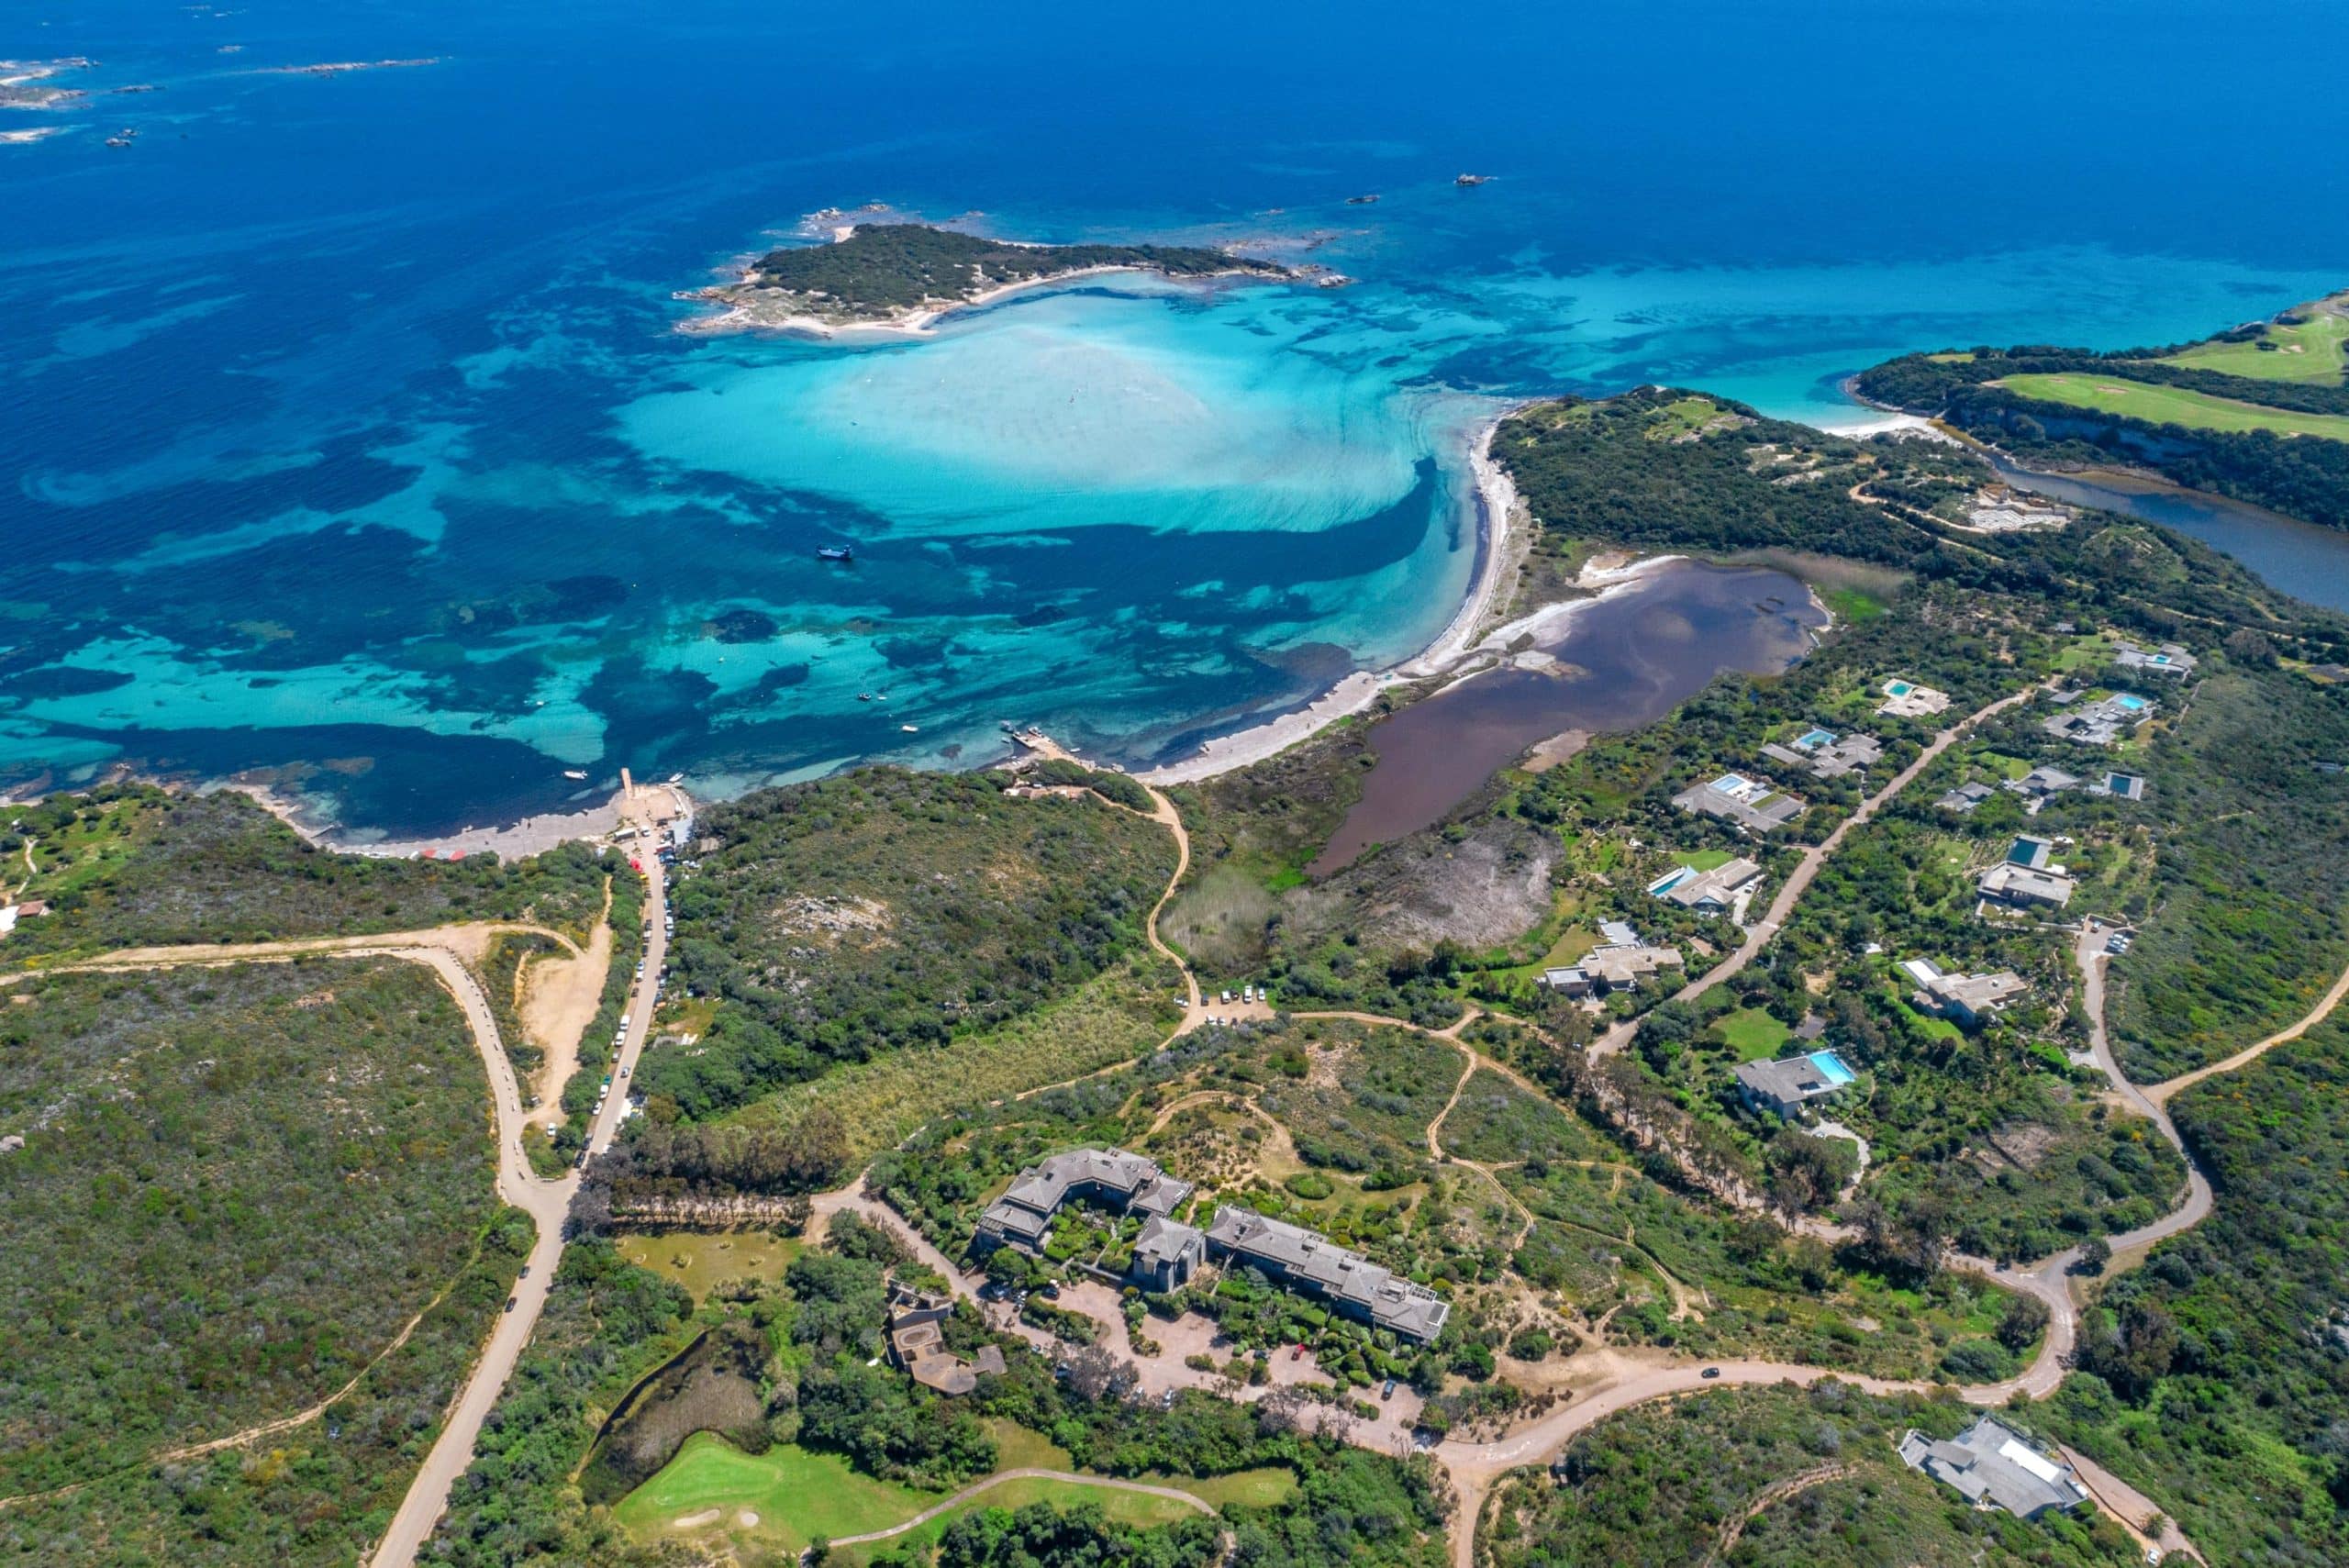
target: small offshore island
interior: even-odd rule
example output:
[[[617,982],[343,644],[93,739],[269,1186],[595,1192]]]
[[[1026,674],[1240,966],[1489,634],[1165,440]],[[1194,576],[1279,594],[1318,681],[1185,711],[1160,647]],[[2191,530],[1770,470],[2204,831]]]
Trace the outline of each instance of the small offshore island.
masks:
[[[853,224],[829,243],[778,248],[747,263],[737,281],[681,296],[725,306],[721,314],[685,323],[685,329],[702,333],[763,328],[831,334],[842,328],[920,331],[952,310],[990,302],[1010,292],[1107,272],[1146,271],[1186,280],[1237,275],[1286,280],[1305,275],[1281,264],[1201,246],[1023,243],[987,238],[914,222]]]

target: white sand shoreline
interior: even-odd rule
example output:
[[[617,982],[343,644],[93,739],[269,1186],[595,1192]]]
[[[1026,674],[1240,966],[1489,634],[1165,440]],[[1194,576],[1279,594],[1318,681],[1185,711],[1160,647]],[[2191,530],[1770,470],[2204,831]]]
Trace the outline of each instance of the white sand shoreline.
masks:
[[[1474,658],[1491,653],[1517,633],[1517,625],[1479,637],[1480,628],[1490,615],[1518,534],[1531,519],[1519,520],[1523,506],[1511,477],[1492,456],[1492,441],[1513,407],[1496,416],[1480,428],[1470,448],[1470,471],[1475,477],[1478,508],[1478,557],[1469,589],[1460,607],[1432,642],[1412,658],[1382,671],[1356,671],[1306,705],[1204,743],[1196,753],[1138,774],[1145,783],[1163,784],[1197,782],[1264,761],[1340,720],[1366,709],[1386,689],[1453,672]]]
[[[745,262],[736,282],[675,294],[678,300],[724,307],[716,314],[687,318],[676,324],[675,331],[694,337],[763,331],[839,342],[910,340],[932,337],[939,323],[954,315],[987,306],[1020,294],[1062,286],[1088,278],[1124,274],[1147,274],[1179,284],[1206,283],[1239,277],[1263,282],[1298,281],[1237,265],[1227,271],[1174,275],[1144,264],[1107,264],[1085,267],[1004,284],[962,299],[929,303],[875,320],[838,321],[799,312],[776,317],[762,314],[757,302],[744,297],[750,268]]]
[[[569,841],[602,840],[622,825],[624,794],[617,791],[603,804],[576,810],[540,813],[503,826],[464,828],[448,834],[405,840],[346,837],[338,824],[318,821],[299,801],[265,784],[232,780],[203,787],[226,789],[247,795],[314,846],[337,852],[381,858],[411,859],[429,851],[438,858],[491,854],[509,862],[542,853]],[[639,785],[640,789],[674,787]]]

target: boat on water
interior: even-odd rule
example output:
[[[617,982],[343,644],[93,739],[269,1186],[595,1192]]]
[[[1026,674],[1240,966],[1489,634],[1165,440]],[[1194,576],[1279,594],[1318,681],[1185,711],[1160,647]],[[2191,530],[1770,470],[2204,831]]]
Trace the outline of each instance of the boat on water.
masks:
[[[1347,205],[1375,205],[1382,199],[1379,194],[1370,193],[1347,197]]]
[[[912,724],[904,724],[900,726],[902,732],[910,734],[918,732],[918,726]]]
[[[567,779],[574,781],[584,781],[589,776],[584,770],[565,770],[562,775]]]
[[[830,562],[852,562],[854,558],[853,546],[844,546],[831,547],[819,547],[817,552],[818,558],[822,561]]]
[[[1455,185],[1464,187],[1477,186],[1489,182],[1493,177],[1488,175],[1464,172],[1457,175],[1454,182]]]

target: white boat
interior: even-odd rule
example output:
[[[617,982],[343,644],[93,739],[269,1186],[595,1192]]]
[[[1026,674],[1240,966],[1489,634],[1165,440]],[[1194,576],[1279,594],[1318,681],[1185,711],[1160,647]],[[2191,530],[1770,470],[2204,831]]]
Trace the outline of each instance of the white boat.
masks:
[[[562,776],[569,780],[583,781],[586,779],[588,775],[584,770],[564,770]]]

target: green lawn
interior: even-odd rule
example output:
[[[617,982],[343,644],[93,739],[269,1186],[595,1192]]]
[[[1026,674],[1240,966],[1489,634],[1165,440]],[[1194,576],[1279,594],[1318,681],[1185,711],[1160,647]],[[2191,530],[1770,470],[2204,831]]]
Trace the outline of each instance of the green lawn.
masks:
[[[781,1445],[760,1456],[747,1455],[708,1432],[691,1436],[668,1465],[616,1506],[615,1516],[631,1533],[649,1540],[677,1530],[677,1521],[717,1512],[718,1516],[690,1529],[740,1529],[794,1551],[804,1549],[814,1535],[848,1536],[887,1528],[941,1500],[937,1495],[862,1475],[839,1455],[811,1451],[792,1444]],[[755,1526],[742,1523],[745,1512],[756,1518]]]
[[[1285,1500],[1297,1490],[1296,1473],[1283,1466],[1267,1466],[1201,1480],[1152,1474],[1145,1478],[1154,1485],[1170,1485],[1189,1493],[1218,1508],[1234,1505],[1254,1507],[1273,1507]]]
[[[2277,345],[2274,350],[2261,349],[2257,341],[2239,342],[2211,341],[2199,344],[2161,362],[2256,379],[2340,384],[2343,376],[2345,345],[2349,345],[2349,317],[2321,314],[2305,322],[2269,328],[2263,340]]]
[[[888,1529],[941,1503],[944,1496],[875,1479],[858,1473],[841,1456],[785,1444],[753,1457],[710,1433],[690,1437],[668,1465],[615,1507],[615,1517],[631,1534],[645,1541],[674,1534],[723,1533],[796,1553],[817,1535],[835,1538]],[[1174,1500],[1083,1483],[1028,1478],[1005,1482],[917,1530],[869,1547],[843,1549],[837,1560],[852,1563],[907,1540],[935,1540],[953,1519],[973,1507],[1019,1507],[1043,1499],[1063,1506],[1097,1500],[1112,1519],[1141,1526],[1164,1525],[1196,1511]],[[1234,1502],[1262,1507],[1279,1502],[1295,1489],[1292,1473],[1274,1466],[1197,1482],[1152,1477],[1152,1483],[1190,1492],[1213,1507]],[[1042,1435],[1007,1422],[988,1422],[1002,1469],[1074,1469],[1072,1456]]]
[[[2349,441],[2349,417],[2299,413],[2146,383],[2132,382],[2116,374],[2060,373],[2011,375],[1996,384],[2026,397],[2151,421],[2227,433],[2241,433],[2262,429]]]
[[[1706,850],[1678,852],[1672,857],[1675,862],[1700,873],[1718,868],[1735,857],[1732,851],[1725,850]]]
[[[1792,1037],[1789,1029],[1764,1009],[1748,1007],[1727,1014],[1716,1024],[1724,1040],[1735,1051],[1741,1062],[1776,1056]]]
[[[1877,598],[1856,588],[1838,588],[1823,592],[1819,595],[1840,622],[1854,624],[1875,619],[1886,613],[1886,606]]]
[[[778,1282],[802,1248],[798,1240],[778,1239],[764,1231],[718,1232],[678,1231],[657,1235],[631,1235],[619,1238],[616,1250],[629,1262],[657,1273],[685,1287],[699,1302],[720,1283],[740,1278]]]

